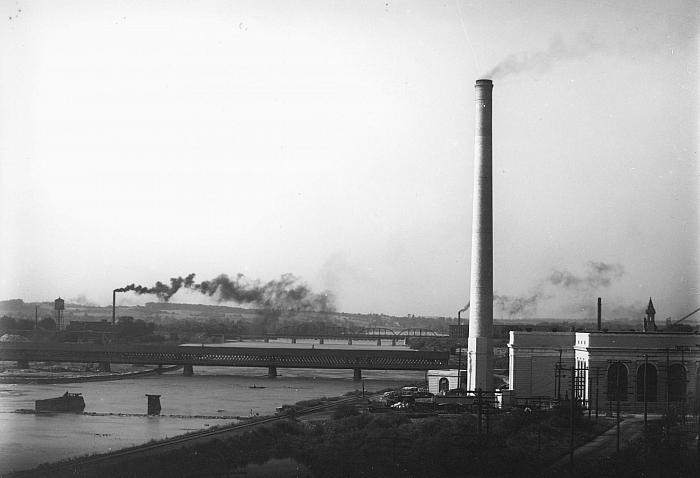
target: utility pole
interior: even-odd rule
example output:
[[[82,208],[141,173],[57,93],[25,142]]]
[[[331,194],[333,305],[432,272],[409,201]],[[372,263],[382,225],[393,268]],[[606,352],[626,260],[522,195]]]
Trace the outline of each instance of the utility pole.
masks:
[[[560,347],[559,352],[559,360],[557,368],[557,401],[561,400],[561,379],[562,357],[562,350]]]
[[[595,369],[596,388],[595,392],[596,410],[596,422],[598,421],[599,411],[599,370],[597,366]]]
[[[617,412],[617,418],[616,423],[617,432],[616,443],[616,450],[618,454],[620,450],[620,398],[621,400],[620,393],[620,371],[622,364],[618,362],[618,367],[616,367],[616,384]]]
[[[671,386],[670,381],[670,351],[667,347],[666,352],[666,414],[668,418],[669,411],[670,389]]]
[[[644,427],[646,431],[648,419],[648,400],[647,396],[648,384],[647,380],[648,378],[648,356],[646,353],[644,356],[645,361],[644,370],[644,387],[643,391],[644,403]]]
[[[668,438],[671,424],[670,419],[670,391],[671,385],[670,378],[670,349],[667,348],[666,351],[666,402],[665,408],[666,416],[666,435]]]
[[[571,371],[571,391],[570,414],[570,445],[569,449],[571,470],[573,471],[574,463],[574,448],[575,432],[574,428],[575,424],[575,368],[576,367],[572,366]]]
[[[481,437],[482,429],[482,390],[483,389],[479,388],[476,393],[477,393],[477,401],[478,409],[477,413],[478,417],[477,430],[477,434],[480,438]]]
[[[588,388],[588,392],[586,395],[586,399],[588,411],[588,419],[590,422],[592,410],[592,402],[590,396],[590,374],[591,370],[590,366],[586,366],[588,367],[584,367],[584,374],[582,380],[582,391],[586,391]]]

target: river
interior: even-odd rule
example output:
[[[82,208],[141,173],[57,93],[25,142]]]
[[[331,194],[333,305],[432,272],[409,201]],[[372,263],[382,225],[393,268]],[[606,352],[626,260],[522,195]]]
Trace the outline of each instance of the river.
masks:
[[[352,370],[278,369],[279,376],[275,379],[269,379],[265,368],[195,367],[193,377],[184,377],[181,371],[146,377],[110,381],[54,384],[0,384],[0,473],[31,468],[45,462],[51,462],[86,454],[101,453],[212,426],[235,422],[235,417],[273,414],[277,406],[325,396],[338,396],[363,387],[372,391],[425,381],[424,371],[377,371],[363,370],[363,382],[354,382]],[[34,400],[59,396],[66,392],[82,392],[86,406],[84,414],[28,414],[14,413],[19,409],[34,409]],[[161,394],[161,417],[145,417],[147,405],[145,394]],[[367,344],[345,345],[331,343],[321,347],[370,348]],[[297,347],[311,347],[313,341],[298,341]],[[247,346],[263,344],[238,343],[231,346]],[[381,348],[405,349],[384,344]],[[277,346],[290,346],[280,342]]]

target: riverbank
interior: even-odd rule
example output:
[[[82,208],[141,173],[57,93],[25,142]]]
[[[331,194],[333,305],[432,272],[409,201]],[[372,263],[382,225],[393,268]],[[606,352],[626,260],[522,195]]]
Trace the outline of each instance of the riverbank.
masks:
[[[141,461],[159,457],[167,454],[205,447],[213,440],[217,443],[256,432],[261,429],[273,429],[280,423],[294,422],[299,419],[306,421],[322,418],[328,420],[333,410],[343,406],[364,404],[368,402],[363,392],[356,390],[343,396],[323,397],[317,399],[303,400],[292,405],[284,405],[283,412],[274,415],[250,417],[242,423],[230,425],[213,426],[205,430],[198,430],[168,439],[151,441],[145,444],[122,449],[111,453],[86,456],[53,463],[43,464],[36,468],[12,473],[2,476],[18,478],[29,477],[94,476],[117,469],[121,470]],[[259,476],[267,476],[267,472],[274,471],[276,476],[287,476],[286,472],[295,472],[288,476],[298,476],[299,464],[296,460],[285,457],[275,457],[256,464],[254,467]],[[116,476],[151,476],[150,472],[130,471],[125,474],[120,470]],[[201,476],[197,473],[193,472],[187,476]],[[244,468],[246,472],[251,472],[245,463]],[[302,476],[312,476],[307,473]]]
[[[446,476],[488,476],[499,477],[540,476],[545,468],[568,444],[568,420],[556,411],[528,414],[518,410],[496,415],[491,419],[491,427],[478,428],[476,416],[468,414],[412,419],[402,413],[367,413],[367,401],[358,393],[349,400],[337,399],[320,399],[322,403],[337,405],[317,412],[322,416],[315,418],[302,407],[287,416],[263,417],[244,426],[225,427],[214,432],[194,433],[185,441],[180,438],[133,448],[127,455],[119,452],[101,457],[92,457],[44,466],[16,476],[88,476],[114,477],[119,476],[221,476],[247,472],[248,467],[263,465],[273,460],[287,460],[287,469],[275,476],[293,476],[299,465],[309,472],[307,476]],[[576,444],[580,444],[599,434],[606,426],[578,418]]]
[[[49,369],[7,369],[0,373],[0,384],[44,384],[75,383],[105,381],[127,379],[150,376],[173,371],[180,369],[182,366],[159,367],[143,370],[130,370],[118,372],[101,372],[76,370],[76,368],[69,368],[64,371],[53,371]]]
[[[0,470],[0,474],[34,468],[43,462],[55,462],[72,457],[118,450],[223,424],[233,417],[272,416],[278,407],[302,401],[343,395],[362,387],[346,370],[284,369],[276,379],[268,379],[265,368],[197,367],[193,376],[184,376],[181,371],[130,379],[67,384],[22,384],[0,385]],[[86,403],[85,414],[30,414],[10,413],[20,409],[34,409],[35,400],[61,395],[66,392],[82,394]],[[366,390],[396,388],[411,383],[422,383],[424,373],[409,371],[368,371],[363,377]],[[146,394],[161,394],[162,416],[144,416],[147,411]],[[192,418],[215,416],[222,418]]]

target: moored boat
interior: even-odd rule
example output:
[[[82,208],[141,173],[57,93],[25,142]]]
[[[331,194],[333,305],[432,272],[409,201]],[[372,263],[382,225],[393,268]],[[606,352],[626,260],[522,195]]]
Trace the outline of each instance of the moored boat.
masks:
[[[82,412],[85,407],[84,399],[80,393],[71,393],[67,392],[60,397],[38,400],[35,401],[35,412]]]

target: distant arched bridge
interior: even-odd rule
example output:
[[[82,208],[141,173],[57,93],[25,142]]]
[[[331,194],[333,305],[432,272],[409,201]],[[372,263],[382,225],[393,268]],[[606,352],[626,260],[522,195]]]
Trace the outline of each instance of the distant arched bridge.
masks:
[[[303,324],[282,327],[274,333],[270,333],[258,335],[245,335],[239,336],[243,339],[277,339],[281,338],[298,339],[324,339],[347,340],[378,340],[389,339],[394,341],[401,340],[412,337],[440,337],[449,336],[447,334],[438,333],[430,329],[420,328],[408,328],[398,331],[384,327],[368,327],[357,330],[350,330],[344,327],[335,326],[319,327],[315,324]]]

